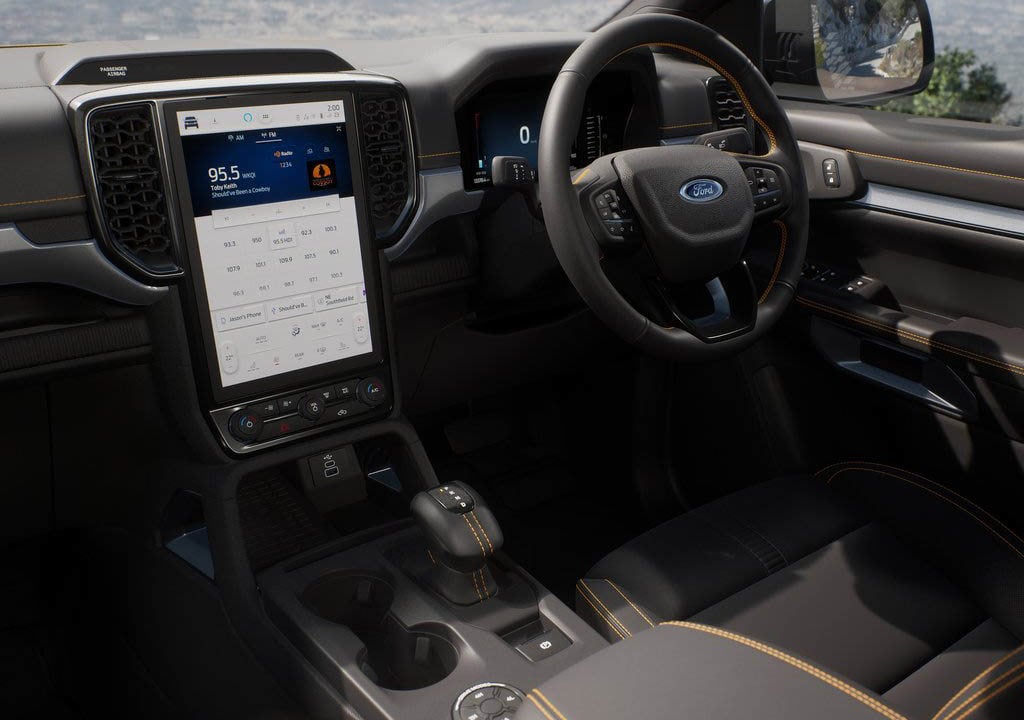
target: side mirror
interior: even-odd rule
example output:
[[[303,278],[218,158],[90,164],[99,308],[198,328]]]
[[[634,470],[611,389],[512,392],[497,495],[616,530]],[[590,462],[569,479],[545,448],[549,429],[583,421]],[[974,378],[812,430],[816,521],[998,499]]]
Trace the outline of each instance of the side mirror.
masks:
[[[764,67],[779,97],[850,104],[875,104],[890,98],[913,94],[924,90],[930,82],[935,56],[931,19],[925,0],[768,0],[775,8],[774,29],[766,22],[766,32],[774,37],[765,38],[766,57]]]

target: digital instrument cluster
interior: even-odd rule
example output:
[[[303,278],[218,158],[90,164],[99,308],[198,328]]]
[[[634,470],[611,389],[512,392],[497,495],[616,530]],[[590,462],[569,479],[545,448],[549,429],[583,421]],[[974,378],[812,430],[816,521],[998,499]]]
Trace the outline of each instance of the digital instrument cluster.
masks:
[[[466,103],[457,115],[465,189],[474,190],[492,186],[491,161],[495,156],[512,156],[525,158],[535,174],[537,166],[537,146],[544,109],[553,80],[549,77],[498,81],[490,85]],[[598,77],[589,90],[578,135],[572,149],[571,161],[572,167],[583,167],[602,155],[622,149],[626,126],[633,103],[632,87],[629,74],[620,72],[609,72]]]

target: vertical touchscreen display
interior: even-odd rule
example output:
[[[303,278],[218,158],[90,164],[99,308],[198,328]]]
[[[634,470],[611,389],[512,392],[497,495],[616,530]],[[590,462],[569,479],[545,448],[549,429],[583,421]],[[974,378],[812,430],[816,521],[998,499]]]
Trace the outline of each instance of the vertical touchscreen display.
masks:
[[[176,112],[201,263],[221,382],[224,388],[373,352],[373,340],[369,321],[344,103],[340,100],[182,111]]]

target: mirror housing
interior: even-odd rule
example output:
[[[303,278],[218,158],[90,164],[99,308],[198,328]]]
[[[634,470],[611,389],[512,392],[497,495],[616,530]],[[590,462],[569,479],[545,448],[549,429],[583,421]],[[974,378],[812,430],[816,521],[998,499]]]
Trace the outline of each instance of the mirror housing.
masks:
[[[844,104],[877,104],[888,99],[922,92],[930,82],[935,56],[931,19],[925,0],[766,0],[774,9],[774,26],[766,22],[765,55],[764,69],[778,96],[784,98]]]

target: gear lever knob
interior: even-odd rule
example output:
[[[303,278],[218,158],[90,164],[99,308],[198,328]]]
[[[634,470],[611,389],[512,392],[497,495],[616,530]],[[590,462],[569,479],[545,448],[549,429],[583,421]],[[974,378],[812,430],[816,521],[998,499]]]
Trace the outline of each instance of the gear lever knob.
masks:
[[[437,553],[440,561],[452,569],[462,572],[471,572],[480,569],[486,564],[486,560],[502,546],[503,534],[494,516],[475,491],[462,483],[452,483],[421,492],[413,498],[411,506],[412,513],[431,546]]]
[[[498,590],[486,561],[503,545],[503,534],[494,516],[478,494],[465,484],[451,483],[418,493],[412,500],[411,512],[435,554],[438,563],[432,574],[431,583],[439,593],[457,604],[471,604],[489,598]]]

